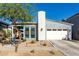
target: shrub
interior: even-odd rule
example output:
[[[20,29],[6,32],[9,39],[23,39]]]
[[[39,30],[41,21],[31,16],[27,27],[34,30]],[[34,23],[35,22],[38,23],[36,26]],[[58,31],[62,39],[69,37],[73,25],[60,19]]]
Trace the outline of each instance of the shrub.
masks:
[[[6,38],[7,37],[11,37],[11,30],[7,29],[3,29],[4,37]]]
[[[54,54],[56,54],[52,51],[49,51],[49,53]]]
[[[44,43],[43,46],[44,46],[48,45]]]
[[[31,42],[32,44],[36,42],[34,41],[33,39]]]
[[[22,39],[22,42],[25,42],[26,40],[27,39]]]
[[[36,51],[32,50],[29,52],[33,53]]]

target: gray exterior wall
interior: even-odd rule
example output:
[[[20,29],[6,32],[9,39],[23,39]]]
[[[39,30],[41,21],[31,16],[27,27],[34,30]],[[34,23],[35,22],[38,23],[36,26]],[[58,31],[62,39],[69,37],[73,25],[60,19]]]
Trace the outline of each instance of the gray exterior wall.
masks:
[[[66,22],[68,22],[74,24],[72,27],[72,36],[73,40],[79,40],[79,14],[77,14],[75,15],[70,18],[68,18]]]

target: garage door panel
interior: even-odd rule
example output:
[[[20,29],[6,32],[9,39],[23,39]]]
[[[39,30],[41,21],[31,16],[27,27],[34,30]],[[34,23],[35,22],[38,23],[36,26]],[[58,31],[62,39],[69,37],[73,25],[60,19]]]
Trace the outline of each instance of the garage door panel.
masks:
[[[67,37],[67,31],[47,31],[47,39],[52,40],[62,40],[62,39]]]

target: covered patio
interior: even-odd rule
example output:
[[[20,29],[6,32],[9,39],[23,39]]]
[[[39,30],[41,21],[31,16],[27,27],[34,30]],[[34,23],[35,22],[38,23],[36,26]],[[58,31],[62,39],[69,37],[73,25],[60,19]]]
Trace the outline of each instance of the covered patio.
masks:
[[[14,37],[14,33],[13,29],[14,31],[14,27],[15,25],[17,29],[19,29],[21,35],[21,39],[28,40],[37,40],[37,36],[38,38],[37,33],[37,23],[33,22],[23,22],[19,23],[16,23],[16,25],[13,24],[11,25],[12,29],[12,38]]]

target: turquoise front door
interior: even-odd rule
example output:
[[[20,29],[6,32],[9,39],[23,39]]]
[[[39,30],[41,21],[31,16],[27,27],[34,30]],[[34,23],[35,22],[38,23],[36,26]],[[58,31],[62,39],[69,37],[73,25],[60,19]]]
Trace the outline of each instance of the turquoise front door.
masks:
[[[36,40],[36,26],[29,25],[25,27],[25,36],[26,40]]]

